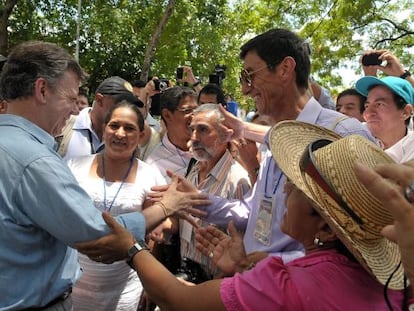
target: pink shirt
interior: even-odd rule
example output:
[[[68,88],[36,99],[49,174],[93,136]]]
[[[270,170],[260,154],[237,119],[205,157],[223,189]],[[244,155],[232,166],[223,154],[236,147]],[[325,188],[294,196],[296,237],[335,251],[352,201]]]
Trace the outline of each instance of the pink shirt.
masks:
[[[220,291],[222,301],[228,311],[256,310],[265,311],[285,310],[294,311],[307,310],[311,311],[320,310],[350,310],[354,311],[363,310],[389,310],[383,296],[383,286],[372,277],[357,263],[352,261],[334,250],[328,250],[314,253],[290,262],[285,265],[279,257],[269,257],[257,264],[255,268],[242,274],[237,274],[232,278],[226,278],[222,281]],[[403,291],[388,290],[388,296],[395,310],[402,310]]]

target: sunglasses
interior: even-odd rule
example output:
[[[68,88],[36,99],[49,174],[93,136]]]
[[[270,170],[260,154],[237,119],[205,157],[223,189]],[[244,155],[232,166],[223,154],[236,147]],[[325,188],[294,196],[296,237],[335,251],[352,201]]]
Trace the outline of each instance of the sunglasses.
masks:
[[[192,114],[194,110],[194,108],[178,108],[180,109],[175,109],[175,111],[178,111],[184,113],[186,115]]]
[[[356,222],[360,225],[364,224],[363,223],[362,219],[350,208],[342,198],[335,190],[326,178],[324,177],[315,161],[314,153],[315,151],[332,143],[333,141],[326,139],[319,139],[309,144],[301,158],[300,163],[300,167],[302,174],[305,173],[309,175],[315,183],[327,193],[348,215]]]
[[[258,69],[250,72],[245,69],[242,69],[240,73],[240,82],[241,84],[245,84],[250,87],[251,87],[252,83],[253,75],[258,72],[264,69],[270,67],[266,64],[265,66]]]

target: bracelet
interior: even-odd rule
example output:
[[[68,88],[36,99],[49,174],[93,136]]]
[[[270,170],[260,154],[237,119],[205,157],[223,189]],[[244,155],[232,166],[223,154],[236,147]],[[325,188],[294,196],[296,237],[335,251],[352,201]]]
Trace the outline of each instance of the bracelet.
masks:
[[[411,76],[411,74],[408,70],[404,70],[406,71],[400,76],[400,78],[405,79],[410,76]]]
[[[161,207],[163,211],[166,218],[170,216],[169,215],[167,209],[167,208],[163,202],[159,201],[155,203],[154,206],[157,205]]]

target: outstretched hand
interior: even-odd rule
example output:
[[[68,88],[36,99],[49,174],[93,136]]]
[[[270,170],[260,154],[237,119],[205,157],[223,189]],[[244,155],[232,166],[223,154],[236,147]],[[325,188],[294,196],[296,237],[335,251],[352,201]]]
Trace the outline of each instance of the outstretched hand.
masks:
[[[135,243],[135,239],[130,232],[117,222],[115,218],[106,212],[102,212],[102,216],[105,222],[111,230],[111,233],[95,240],[78,243],[75,244],[75,248],[81,253],[85,254],[92,260],[103,263],[110,264],[116,261],[127,259],[127,253],[129,249]]]
[[[236,272],[244,270],[242,267],[246,265],[247,257],[244,248],[242,235],[237,230],[231,221],[228,226],[228,229],[230,236],[213,226],[204,227],[197,230],[196,239],[197,243],[196,244],[197,249],[202,252],[205,256],[210,257],[216,266],[221,270],[224,275],[232,275]]]
[[[182,210],[186,210],[187,212],[194,213],[195,215],[200,217],[205,216],[205,213],[194,209],[193,206],[207,205],[212,202],[208,199],[208,195],[204,193],[199,193],[197,189],[186,180],[178,175],[172,175],[172,181],[168,188],[158,194],[158,199],[154,199],[154,196],[152,196],[153,201],[157,201],[163,204],[160,204],[165,207],[166,216],[171,216],[176,212]]]
[[[159,201],[163,197],[164,193],[168,190],[173,182],[176,181],[176,190],[181,192],[194,193],[198,193],[198,189],[184,177],[169,170],[166,170],[167,175],[171,178],[171,183],[166,185],[160,185],[151,187],[152,193],[148,194],[148,196],[151,200],[155,201]]]

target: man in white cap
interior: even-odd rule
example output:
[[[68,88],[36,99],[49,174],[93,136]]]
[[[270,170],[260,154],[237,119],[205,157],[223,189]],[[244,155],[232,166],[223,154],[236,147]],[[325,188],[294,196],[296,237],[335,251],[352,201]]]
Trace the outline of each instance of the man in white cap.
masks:
[[[118,76],[113,76],[104,80],[97,88],[95,94],[95,98],[92,107],[88,107],[84,109],[75,117],[70,118],[62,131],[62,135],[58,138],[59,144],[58,153],[66,160],[76,156],[88,155],[96,153],[103,149],[102,136],[103,126],[105,117],[110,108],[120,101],[124,100],[143,108],[143,103],[134,95],[132,86],[129,82]]]

